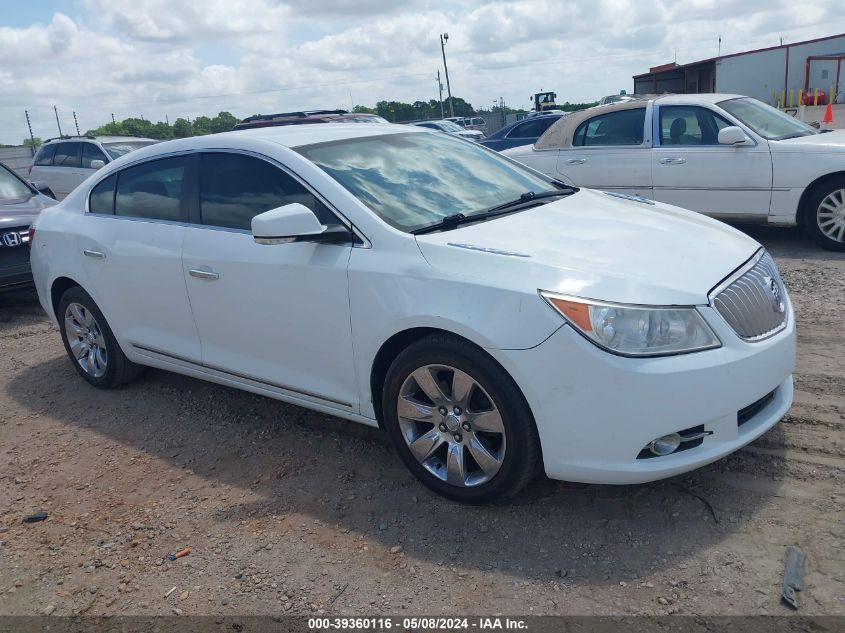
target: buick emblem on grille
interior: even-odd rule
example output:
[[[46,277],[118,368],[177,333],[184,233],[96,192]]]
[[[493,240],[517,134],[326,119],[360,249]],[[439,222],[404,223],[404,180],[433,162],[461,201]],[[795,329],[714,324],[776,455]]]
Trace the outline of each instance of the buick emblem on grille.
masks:
[[[5,245],[9,247],[13,247],[21,245],[21,238],[19,234],[15,232],[10,232],[2,235],[2,240]]]
[[[763,281],[772,297],[772,305],[774,312],[782,314],[785,310],[785,306],[783,302],[777,281],[771,277],[765,276]]]

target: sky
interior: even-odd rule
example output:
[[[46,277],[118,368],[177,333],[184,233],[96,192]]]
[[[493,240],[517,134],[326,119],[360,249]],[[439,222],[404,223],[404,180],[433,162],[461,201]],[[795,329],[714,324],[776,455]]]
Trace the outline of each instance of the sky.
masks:
[[[49,0],[0,0],[0,143],[19,144],[28,134],[24,111],[29,110],[35,136],[45,138],[58,135],[53,106],[57,107],[64,133],[74,132],[73,111],[83,132],[117,118],[140,116],[153,121],[231,112],[236,116],[303,109],[350,108],[352,104],[372,106],[379,100],[413,101],[437,99],[437,72],[442,66],[439,33],[449,33],[446,54],[452,91],[478,108],[488,108],[502,96],[508,106],[530,109],[529,96],[544,89],[556,91],[559,101],[584,102],[633,88],[632,76],[673,60],[683,63],[716,55],[719,35],[723,54],[845,32],[841,0],[529,0],[515,2],[475,0]]]

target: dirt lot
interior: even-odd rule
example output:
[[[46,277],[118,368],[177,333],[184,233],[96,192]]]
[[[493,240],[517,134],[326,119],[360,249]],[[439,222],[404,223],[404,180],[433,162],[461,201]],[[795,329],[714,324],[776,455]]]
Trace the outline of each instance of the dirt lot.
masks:
[[[516,502],[481,508],[461,507],[430,494],[407,473],[379,433],[275,401],[159,371],[148,371],[140,381],[111,393],[89,388],[75,373],[32,292],[0,295],[0,614],[280,614],[330,613],[463,614],[778,614],[787,612],[779,600],[785,546],[798,543],[807,553],[807,587],[799,598],[805,614],[845,614],[845,337],[845,256],[822,252],[790,230],[754,229],[751,233],[774,253],[791,292],[798,317],[799,345],[795,405],[782,423],[748,448],[705,469],[665,482],[629,487],[583,486],[542,481]],[[45,522],[24,524],[23,517],[42,508],[50,514]],[[192,555],[170,563],[165,556],[187,545]]]

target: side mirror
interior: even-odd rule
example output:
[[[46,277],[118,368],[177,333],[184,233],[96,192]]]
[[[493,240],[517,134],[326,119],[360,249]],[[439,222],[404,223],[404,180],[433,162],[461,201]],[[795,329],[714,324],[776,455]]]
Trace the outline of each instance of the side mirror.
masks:
[[[38,192],[51,198],[55,199],[55,195],[46,183],[35,181],[30,181],[30,183]]]
[[[102,168],[105,164],[104,160],[96,159],[90,162],[90,168],[93,169],[98,169]]]
[[[254,216],[251,222],[252,233],[256,243],[266,245],[299,242],[331,243],[352,242],[352,233],[344,226],[340,225],[326,226],[321,224],[312,210],[300,203],[291,203]]]
[[[729,126],[720,130],[718,134],[718,143],[724,145],[743,145],[747,144],[749,140],[741,129],[736,126]]]

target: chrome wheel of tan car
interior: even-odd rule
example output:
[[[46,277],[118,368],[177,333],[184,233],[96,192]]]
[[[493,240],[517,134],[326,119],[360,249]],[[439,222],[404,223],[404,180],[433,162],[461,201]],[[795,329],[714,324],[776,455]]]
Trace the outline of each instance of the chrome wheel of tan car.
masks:
[[[498,472],[504,460],[506,448],[506,433],[500,412],[483,387],[470,375],[451,366],[438,364],[419,367],[407,377],[401,387],[397,403],[398,420],[402,435],[412,454],[425,469],[440,480],[454,486],[463,487],[476,486],[490,481]]]
[[[100,378],[106,373],[108,359],[106,343],[103,333],[93,313],[84,306],[75,302],[69,304],[65,310],[64,321],[65,334],[72,354],[82,370],[87,374],[95,378]]]

